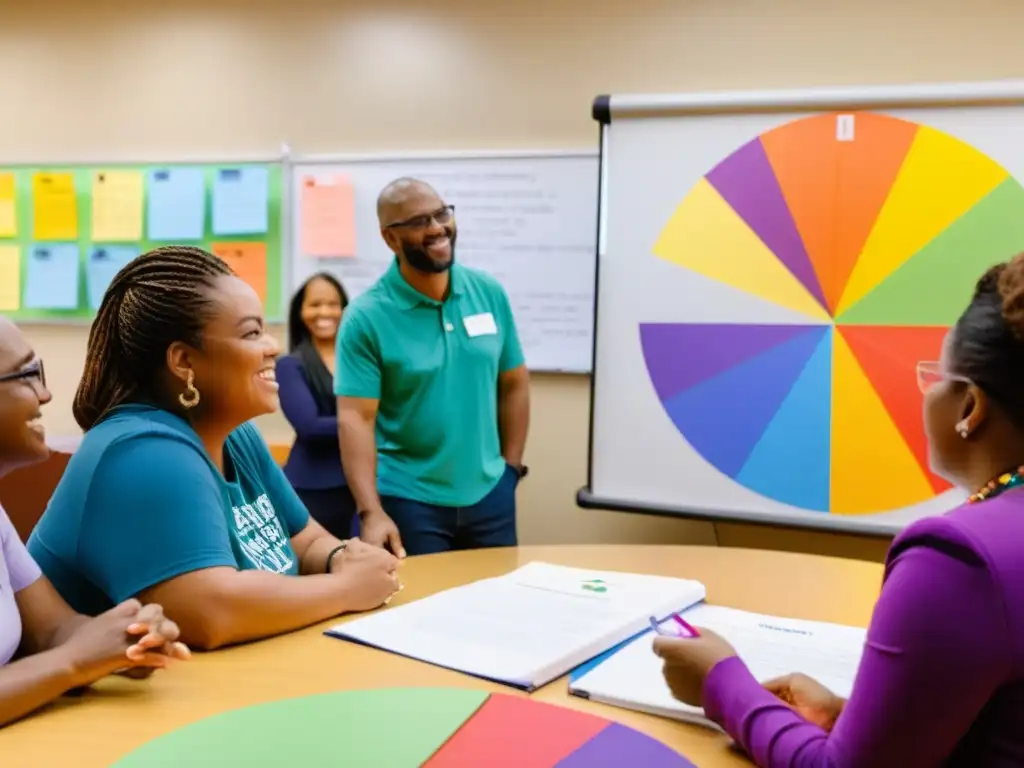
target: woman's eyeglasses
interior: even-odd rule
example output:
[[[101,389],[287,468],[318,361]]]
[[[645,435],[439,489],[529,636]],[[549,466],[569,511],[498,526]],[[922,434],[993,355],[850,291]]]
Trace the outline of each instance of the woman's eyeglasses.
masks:
[[[36,359],[26,365],[18,370],[10,373],[0,374],[0,382],[23,380],[37,380],[41,388],[46,388],[46,380],[44,368],[42,360]]]
[[[972,384],[971,380],[965,377],[943,371],[941,365],[938,361],[922,361],[917,363],[916,371],[918,386],[922,393],[926,393],[936,385],[944,381],[954,381],[968,384]]]

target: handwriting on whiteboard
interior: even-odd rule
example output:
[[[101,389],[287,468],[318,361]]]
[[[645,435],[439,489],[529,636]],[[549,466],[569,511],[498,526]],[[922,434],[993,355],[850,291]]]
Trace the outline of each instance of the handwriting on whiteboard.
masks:
[[[429,182],[447,203],[454,205],[457,228],[456,258],[461,263],[493,275],[506,289],[530,369],[590,372],[592,350],[594,277],[596,242],[597,161],[595,157],[573,157],[535,161],[483,159],[411,162],[385,169],[361,182],[360,170],[346,168],[357,188],[357,209],[362,205],[359,196],[368,192],[374,197],[386,182],[402,174]],[[352,297],[371,287],[392,263],[393,256],[365,218],[372,215],[367,199],[365,213],[358,211],[359,227],[356,258],[319,261],[319,267],[329,269],[341,279]]]

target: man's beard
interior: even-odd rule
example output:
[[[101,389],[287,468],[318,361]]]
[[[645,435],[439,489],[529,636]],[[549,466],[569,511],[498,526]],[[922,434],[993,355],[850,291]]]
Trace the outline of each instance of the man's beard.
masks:
[[[418,271],[429,274],[440,274],[449,270],[454,262],[455,258],[455,252],[456,236],[454,231],[446,234],[449,240],[450,256],[445,262],[439,262],[432,258],[424,248],[417,248],[403,244],[402,252],[409,265]]]

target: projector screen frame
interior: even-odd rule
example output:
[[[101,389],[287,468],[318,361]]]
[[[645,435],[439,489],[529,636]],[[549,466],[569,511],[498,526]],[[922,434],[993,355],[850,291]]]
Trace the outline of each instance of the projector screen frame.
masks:
[[[717,115],[746,113],[805,112],[810,113],[832,110],[861,110],[883,108],[920,108],[1017,106],[1024,105],[1024,78],[989,81],[822,87],[773,90],[597,95],[592,104],[592,117],[599,126],[599,186],[597,220],[598,232],[595,271],[586,482],[576,493],[576,505],[581,508],[699,521],[748,524],[765,527],[814,531],[873,539],[891,539],[899,532],[890,525],[863,523],[849,527],[842,516],[810,514],[805,517],[769,517],[759,512],[635,503],[596,496],[590,491],[593,485],[595,408],[598,364],[600,273],[605,244],[604,227],[606,154],[608,149],[608,130],[616,118],[670,117],[684,115]]]

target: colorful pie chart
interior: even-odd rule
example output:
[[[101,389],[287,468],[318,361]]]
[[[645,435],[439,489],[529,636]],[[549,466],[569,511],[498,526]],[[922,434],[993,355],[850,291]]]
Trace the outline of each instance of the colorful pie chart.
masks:
[[[976,281],[987,268],[1024,250],[1024,188],[990,157],[957,138],[934,128],[883,115],[864,113],[818,115],[783,124],[746,143],[703,176],[675,210],[654,245],[654,256],[761,300],[754,305],[782,307],[797,319],[794,323],[758,322],[746,303],[734,322],[720,322],[728,307],[714,306],[715,322],[640,323],[640,340],[652,386],[670,419],[689,445],[719,472],[760,495],[804,510],[843,515],[871,514],[911,507],[950,488],[930,471],[916,373],[917,362],[938,359],[944,337],[970,299]]]
[[[118,761],[113,768],[211,768],[225,766],[344,766],[348,768],[569,768],[694,768],[693,764],[662,743],[622,725],[578,711],[515,696],[454,688],[392,688],[341,692],[290,699],[238,709],[201,720],[149,742]]]

